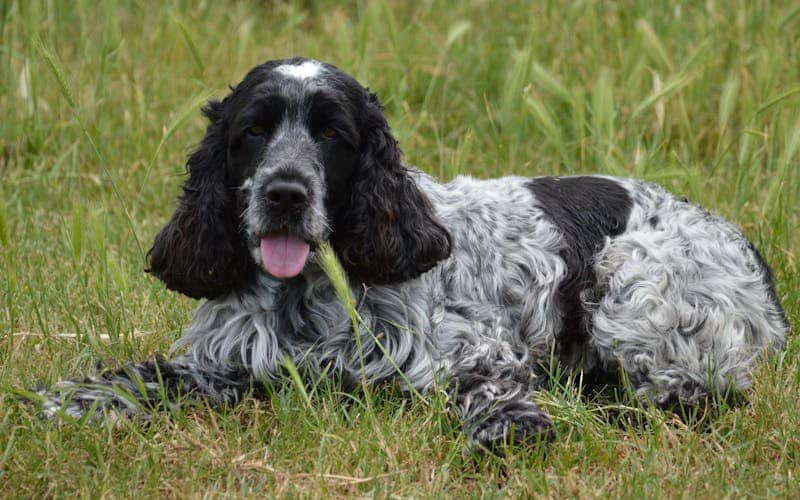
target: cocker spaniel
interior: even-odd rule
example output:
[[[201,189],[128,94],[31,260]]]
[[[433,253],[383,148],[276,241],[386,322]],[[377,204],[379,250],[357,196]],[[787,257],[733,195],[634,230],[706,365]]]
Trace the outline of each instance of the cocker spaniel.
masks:
[[[150,255],[150,272],[173,290],[203,300],[175,348],[182,353],[172,359],[158,358],[78,380],[60,382],[39,392],[47,416],[118,413],[131,415],[188,397],[205,399],[212,405],[234,404],[261,383],[280,383],[287,358],[306,375],[334,377],[346,388],[391,380],[407,391],[447,390],[471,446],[492,451],[502,444],[523,444],[553,437],[551,418],[532,400],[555,362],[563,374],[582,371],[585,379],[623,376],[637,397],[663,407],[706,404],[716,394],[735,393],[749,387],[751,368],[762,353],[782,348],[789,326],[774,290],[771,272],[755,248],[734,225],[648,182],[602,176],[476,179],[462,175],[445,184],[403,163],[377,96],[333,65],[298,57],[258,65],[221,101],[211,100],[203,110],[210,123],[199,147],[187,158],[188,177],[171,220],[156,237]],[[352,321],[318,262],[316,249],[328,241],[346,270],[362,322],[358,349]]]

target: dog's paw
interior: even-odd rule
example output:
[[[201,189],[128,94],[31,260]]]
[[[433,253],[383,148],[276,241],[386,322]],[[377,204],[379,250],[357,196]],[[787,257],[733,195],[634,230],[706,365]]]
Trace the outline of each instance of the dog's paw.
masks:
[[[134,403],[126,400],[112,388],[87,386],[73,381],[62,381],[48,388],[40,387],[33,391],[26,391],[21,396],[22,401],[36,408],[42,418],[55,422],[62,423],[85,419],[96,420],[110,420],[115,422],[120,418],[133,414]]]
[[[496,454],[502,453],[504,449],[511,447],[515,448],[549,444],[556,437],[552,421],[547,414],[538,408],[525,411],[514,411],[493,413],[472,425],[468,430],[468,449],[472,451],[483,452],[487,451]]]
[[[23,398],[25,402],[37,407],[42,417],[48,420],[61,421],[65,416],[71,419],[80,419],[88,413],[94,413],[96,409],[91,400],[80,397],[80,389],[67,380],[49,388],[40,387]]]

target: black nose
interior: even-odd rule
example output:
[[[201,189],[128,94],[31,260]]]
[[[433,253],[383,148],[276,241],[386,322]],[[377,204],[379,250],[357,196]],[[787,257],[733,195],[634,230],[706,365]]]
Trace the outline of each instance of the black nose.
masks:
[[[300,208],[306,204],[308,200],[308,190],[304,185],[297,181],[292,180],[276,179],[269,183],[265,190],[266,198],[272,203],[279,206],[284,209]]]

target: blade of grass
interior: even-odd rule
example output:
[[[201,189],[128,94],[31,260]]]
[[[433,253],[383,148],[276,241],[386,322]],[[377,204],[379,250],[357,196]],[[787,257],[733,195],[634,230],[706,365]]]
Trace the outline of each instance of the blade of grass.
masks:
[[[184,41],[191,55],[196,67],[197,67],[199,76],[203,75],[205,71],[204,63],[202,62],[202,58],[196,45],[184,24],[179,19],[174,19],[180,31]]]
[[[5,200],[5,195],[0,200],[0,246],[5,247],[9,245],[9,242],[7,216]]]
[[[205,92],[197,95],[192,98],[183,106],[167,128],[163,131],[162,136],[145,170],[144,176],[137,194],[136,201],[141,200],[143,192],[148,183],[151,172],[164,146],[174,133],[178,129],[193,115],[200,106],[210,98],[210,94]]]
[[[564,139],[560,128],[554,114],[546,104],[540,99],[536,98],[528,93],[525,97],[525,102],[534,117],[534,122],[537,127],[542,133],[557,149],[561,153],[562,161],[568,164],[564,148]]]
[[[306,389],[301,376],[296,366],[288,356],[285,356],[281,364],[285,368],[289,374],[295,388],[302,398],[307,408],[311,411],[312,405],[311,399]]]
[[[786,183],[790,176],[790,170],[794,165],[793,160],[800,149],[800,115],[787,136],[784,147],[777,159],[777,170],[771,183],[763,204],[764,216],[766,217],[775,212],[775,206],[779,201],[780,194],[786,186]]]
[[[542,65],[537,62],[533,62],[531,66],[530,75],[533,82],[540,88],[546,91],[566,103],[571,103],[573,98],[572,94],[566,86]]]
[[[665,99],[686,85],[691,81],[691,77],[687,75],[681,75],[671,79],[664,84],[659,88],[654,88],[634,109],[630,116],[631,121],[639,118],[641,114],[647,110],[656,103],[663,99]]]
[[[122,211],[138,250],[141,258],[145,259],[145,253],[137,234],[131,215],[123,198],[114,177],[109,169],[105,158],[92,135],[88,130],[81,116],[69,84],[51,52],[47,49],[39,37],[32,37],[32,43],[56,79],[62,96],[66,99],[74,117],[99,161],[101,168],[108,179],[116,199]]]
[[[797,87],[786,91],[771,99],[770,99],[756,109],[755,115],[758,115],[765,111],[771,107],[792,96],[796,94],[800,93],[800,87]]]
[[[718,115],[717,124],[721,131],[719,135],[723,135],[724,131],[727,130],[730,118],[737,103],[736,101],[738,96],[739,84],[740,82],[738,77],[734,75],[728,78],[723,85],[718,108]]]
[[[644,48],[653,61],[659,64],[671,72],[673,68],[673,64],[663,43],[649,22],[644,19],[640,19],[636,21],[636,30],[640,35]]]
[[[330,244],[326,242],[318,248],[317,253],[320,265],[333,284],[337,296],[344,306],[351,320],[361,364],[362,382],[366,385],[366,373],[362,350],[361,333],[363,326],[363,331],[367,332],[379,348],[386,359],[406,384],[410,392],[427,404],[427,400],[417,390],[397,364],[380,340],[368,327],[360,316],[356,309],[356,302],[349,285],[346,274]]]

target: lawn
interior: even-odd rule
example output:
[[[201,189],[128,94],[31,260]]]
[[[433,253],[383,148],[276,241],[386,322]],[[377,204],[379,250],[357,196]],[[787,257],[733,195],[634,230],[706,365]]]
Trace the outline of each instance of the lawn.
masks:
[[[381,97],[407,162],[447,180],[460,173],[481,177],[599,172],[654,180],[738,223],[772,264],[779,293],[795,332],[800,324],[800,210],[800,6],[790,1],[481,1],[369,2],[265,1],[151,2],[0,0],[0,421],[0,497],[363,495],[387,496],[726,497],[800,494],[800,370],[797,335],[791,335],[785,352],[760,364],[747,405],[723,409],[698,427],[621,398],[584,396],[577,386],[554,384],[536,398],[554,419],[559,437],[548,450],[512,450],[504,457],[464,455],[464,440],[441,395],[406,401],[390,386],[351,396],[322,384],[305,393],[292,383],[273,388],[269,398],[219,412],[194,404],[143,422],[51,424],[16,399],[16,388],[25,388],[168,351],[198,303],[170,292],[143,271],[152,237],[169,218],[182,180],[184,158],[205,130],[199,107],[208,97],[220,97],[255,64],[277,57],[304,55],[332,62],[368,85]]]

